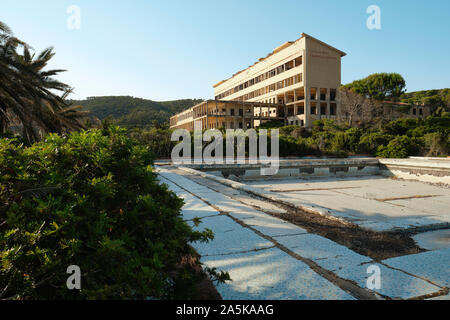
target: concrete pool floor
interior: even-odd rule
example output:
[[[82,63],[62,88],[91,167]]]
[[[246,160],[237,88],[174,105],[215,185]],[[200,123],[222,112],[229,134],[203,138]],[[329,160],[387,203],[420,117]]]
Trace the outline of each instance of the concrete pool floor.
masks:
[[[230,193],[219,192],[189,179],[178,170],[167,168],[157,168],[160,180],[186,201],[182,211],[183,217],[191,226],[196,228],[191,220],[195,217],[203,218],[199,229],[210,228],[216,236],[212,242],[191,244],[201,256],[201,260],[206,266],[228,271],[233,281],[218,285],[217,289],[224,299],[412,299],[448,299],[450,252],[447,246],[441,244],[430,251],[378,261],[353,251],[338,243],[256,209],[232,198]],[[428,200],[448,196],[448,189],[422,184],[418,185],[413,183],[411,188],[400,188],[404,182],[392,180],[396,184],[387,186],[388,179],[359,178],[351,180],[347,179],[340,181],[308,181],[300,186],[298,180],[258,181],[247,182],[254,187],[267,189],[287,199],[297,199],[299,193],[309,192],[311,197],[316,193],[333,190],[339,184],[345,183],[345,192],[356,191],[351,199],[360,199],[400,207],[389,202],[401,201],[391,198],[400,198],[404,201],[409,197],[419,195],[414,191],[421,190],[421,195],[434,196],[427,198],[412,198]],[[415,219],[420,216],[441,221],[445,220],[446,215],[414,204]],[[381,284],[379,288],[367,289],[368,267],[375,265],[380,269]],[[322,205],[335,206],[338,196],[351,197],[347,194],[330,193],[320,200]],[[367,215],[366,226],[384,222],[379,214]],[[442,241],[446,236],[427,235],[426,240],[438,238]],[[412,219],[404,216],[395,217],[394,212],[388,211],[396,219]],[[314,198],[305,198],[301,201],[308,201],[315,205]],[[284,209],[273,206],[269,209],[275,211]],[[392,225],[409,225],[403,221]],[[352,206],[346,205],[338,208],[343,210]],[[387,191],[395,185],[395,192]],[[326,200],[335,196],[334,202]],[[235,197],[240,193],[231,191]],[[393,219],[387,214],[386,220]],[[370,191],[364,192],[365,186]],[[426,264],[431,261],[432,267]],[[369,213],[376,212],[373,208]]]
[[[404,230],[414,230],[418,228],[424,231],[448,227],[450,223],[450,188],[431,185],[416,181],[406,181],[376,176],[369,177],[323,178],[307,180],[291,179],[246,181],[245,184],[260,188],[270,192],[282,199],[296,205],[314,207],[334,216],[342,218],[365,228],[377,231]]]

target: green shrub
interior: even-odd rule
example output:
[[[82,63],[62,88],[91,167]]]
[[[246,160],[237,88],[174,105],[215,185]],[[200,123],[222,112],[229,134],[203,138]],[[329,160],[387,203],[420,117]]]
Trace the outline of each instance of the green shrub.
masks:
[[[394,135],[405,135],[409,132],[408,131],[413,129],[420,125],[421,119],[403,118],[400,119],[391,121],[384,126],[384,130],[389,134]]]
[[[295,139],[294,137],[288,136],[289,137],[284,136],[280,136],[279,141],[279,155],[283,157],[291,156],[295,156],[299,157],[304,156],[308,154],[308,148],[304,141],[301,139]]]
[[[159,128],[141,129],[137,128],[132,130],[129,134],[130,136],[145,145],[148,146],[155,156],[157,158],[170,158],[171,154],[171,151],[176,144],[174,141],[171,141],[171,135],[173,130],[169,129]]]
[[[424,136],[424,140],[426,149],[426,156],[446,156],[449,154],[450,146],[450,135],[440,134],[439,132],[435,132],[433,133],[429,133]]]
[[[151,167],[152,155],[148,148],[127,137],[123,129],[111,127],[103,130],[84,131],[64,137],[52,134],[43,141],[26,148],[13,139],[0,139],[0,262],[0,298],[33,299],[93,299],[112,298],[116,299],[171,298],[189,298],[194,292],[196,279],[193,270],[187,269],[175,273],[183,256],[194,253],[188,242],[194,241],[207,241],[213,237],[211,231],[195,232],[182,219],[180,212],[183,202],[164,185],[160,185]],[[66,272],[68,265],[79,265],[82,273],[82,291],[66,289],[66,281],[68,276]]]
[[[380,132],[371,132],[362,135],[358,144],[357,149],[359,153],[364,153],[368,154],[375,155],[379,147],[383,145],[387,145],[392,138],[393,140],[393,136]]]
[[[353,152],[353,153],[357,152],[358,146],[359,141],[362,134],[362,130],[357,128],[351,128],[345,131],[336,132],[331,142],[331,152],[339,152],[342,154],[349,152]]]
[[[407,136],[398,136],[389,142],[387,146],[382,145],[378,147],[377,154],[378,157],[387,158],[405,158],[412,155],[416,155],[420,150],[421,144],[419,140],[415,138],[411,138]]]

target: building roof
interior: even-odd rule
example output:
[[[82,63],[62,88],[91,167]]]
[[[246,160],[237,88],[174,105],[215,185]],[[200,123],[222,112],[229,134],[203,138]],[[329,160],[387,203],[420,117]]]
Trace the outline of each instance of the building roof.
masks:
[[[340,53],[341,57],[345,56],[347,54],[346,53],[335,48],[309,35],[305,33],[302,33],[300,38],[294,41],[289,41],[284,43],[276,48],[264,58],[259,58],[254,64],[250,66],[245,69],[241,70],[234,74],[229,78],[221,81],[213,85],[213,88],[215,88],[228,80],[241,73],[259,63],[265,60],[272,55],[290,46],[303,38],[309,38],[318,42],[332,50],[337,52]]]

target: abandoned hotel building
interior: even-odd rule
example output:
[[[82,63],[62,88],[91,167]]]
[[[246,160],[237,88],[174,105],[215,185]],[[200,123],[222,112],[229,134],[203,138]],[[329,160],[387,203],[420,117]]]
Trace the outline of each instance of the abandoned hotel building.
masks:
[[[201,129],[223,128],[228,129],[250,129],[270,120],[280,120],[289,125],[298,125],[304,127],[311,127],[313,121],[322,118],[334,119],[337,113],[338,103],[336,97],[337,89],[341,84],[341,59],[345,53],[321,41],[303,33],[299,40],[284,43],[264,58],[260,58],[255,64],[214,85],[215,100],[208,100],[187,109],[170,118],[170,128],[182,128],[192,131],[196,127],[201,125]]]

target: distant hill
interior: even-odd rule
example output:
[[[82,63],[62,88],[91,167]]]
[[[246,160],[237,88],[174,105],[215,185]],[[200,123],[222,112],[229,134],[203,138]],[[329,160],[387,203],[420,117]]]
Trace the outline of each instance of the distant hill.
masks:
[[[125,127],[145,127],[157,123],[161,125],[168,123],[171,116],[204,100],[201,99],[188,99],[169,101],[155,101],[128,96],[105,96],[101,97],[90,97],[85,100],[68,100],[73,105],[80,105],[90,112],[90,116],[102,120],[106,118],[110,118],[119,125]]]

